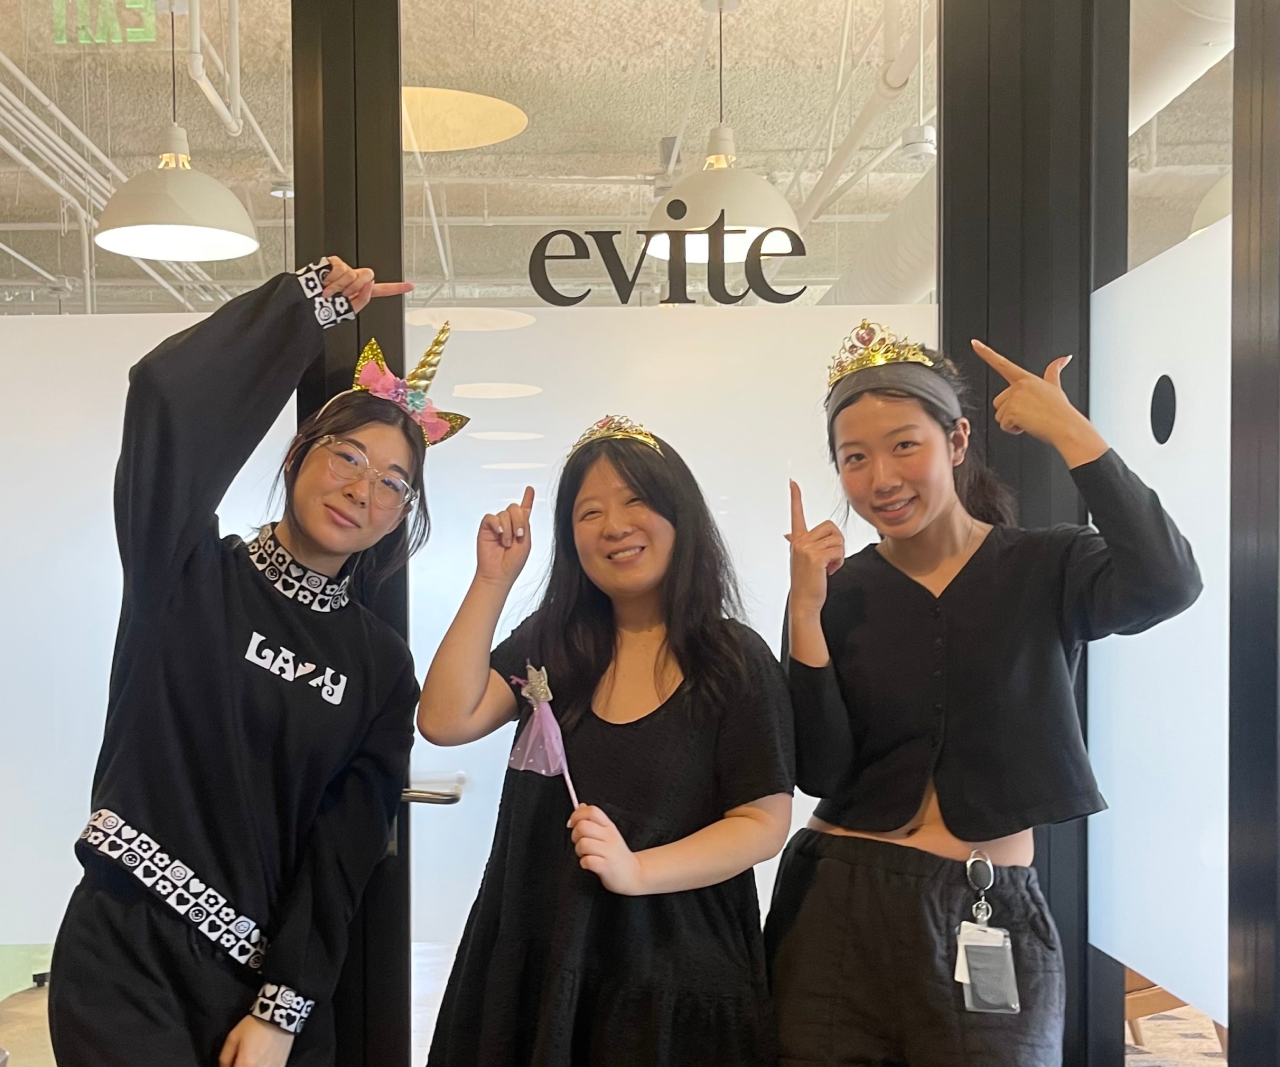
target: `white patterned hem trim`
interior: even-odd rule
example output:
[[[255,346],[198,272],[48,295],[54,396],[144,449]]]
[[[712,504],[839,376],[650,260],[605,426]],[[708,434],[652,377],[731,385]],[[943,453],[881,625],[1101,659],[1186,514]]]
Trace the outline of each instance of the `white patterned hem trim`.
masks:
[[[316,319],[322,328],[327,329],[341,321],[355,319],[355,312],[347,298],[341,292],[327,298],[323,294],[324,284],[331,270],[327,257],[294,272],[298,278],[304,294],[312,301]]]
[[[251,1013],[254,1017],[271,1023],[291,1034],[300,1033],[315,1003],[287,986],[267,983],[261,987]]]
[[[261,970],[268,942],[258,923],[238,911],[228,900],[197,876],[188,865],[172,857],[152,838],[125,823],[124,819],[108,809],[101,809],[93,814],[80,839],[124,868],[211,941],[223,948],[232,959],[255,971]]]

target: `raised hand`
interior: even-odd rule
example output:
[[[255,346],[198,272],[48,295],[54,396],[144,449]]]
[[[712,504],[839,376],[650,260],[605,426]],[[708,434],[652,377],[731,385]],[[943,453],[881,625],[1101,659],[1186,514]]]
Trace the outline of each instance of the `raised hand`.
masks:
[[[522,502],[511,505],[500,513],[486,515],[481,523],[477,539],[477,577],[510,587],[518,577],[529,557],[531,546],[529,519],[535,497],[534,488],[526,487]]]
[[[597,875],[607,890],[620,895],[640,895],[644,892],[642,866],[636,853],[631,851],[616,826],[601,808],[590,805],[580,805],[574,812],[568,824],[572,831],[572,837],[581,867]]]
[[[995,397],[993,404],[997,422],[1004,431],[1013,434],[1026,433],[1057,448],[1071,468],[1099,458],[1109,447],[1086,417],[1072,405],[1061,385],[1061,373],[1071,360],[1071,356],[1059,357],[1051,362],[1041,377],[1017,365],[984,343],[975,339],[971,342],[975,353],[1008,383],[1008,387]]]
[[[810,530],[805,519],[800,488],[796,482],[790,481],[791,510],[791,533],[785,536],[790,544],[791,566],[790,606],[793,613],[804,614],[815,614],[821,610],[826,598],[828,577],[842,567],[845,557],[844,535],[834,522],[827,520]]]
[[[327,257],[331,269],[323,291],[325,298],[341,292],[351,304],[355,312],[359,313],[375,298],[406,294],[415,288],[412,282],[376,282],[373,270],[368,268],[353,268],[336,256],[331,255]]]

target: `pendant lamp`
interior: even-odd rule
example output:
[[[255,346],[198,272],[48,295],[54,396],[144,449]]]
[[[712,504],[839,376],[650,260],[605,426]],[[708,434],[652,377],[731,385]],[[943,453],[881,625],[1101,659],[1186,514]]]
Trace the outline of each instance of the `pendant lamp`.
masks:
[[[253,223],[238,197],[214,178],[191,167],[186,131],[176,123],[176,51],[173,47],[171,14],[171,61],[173,65],[173,123],[165,136],[158,169],[145,171],[131,178],[113,194],[99,217],[95,243],[107,251],[141,259],[188,262],[204,262],[239,258],[255,252],[260,246]]]
[[[798,227],[795,213],[783,194],[764,178],[748,170],[735,168],[736,150],[732,128],[724,124],[723,13],[730,0],[712,0],[719,12],[720,26],[719,66],[720,122],[711,129],[704,169],[686,176],[676,183],[652,210],[647,229],[701,231],[714,224],[723,210],[727,229],[746,232],[726,234],[724,249],[725,262],[743,262],[753,241],[764,231],[779,226],[795,231]],[[692,232],[683,239],[688,263],[706,263],[709,258],[709,237]],[[786,233],[774,232],[766,238],[761,252],[765,255],[785,255],[791,251],[791,239]],[[665,233],[658,233],[649,241],[648,254],[663,261],[670,258],[670,240]]]

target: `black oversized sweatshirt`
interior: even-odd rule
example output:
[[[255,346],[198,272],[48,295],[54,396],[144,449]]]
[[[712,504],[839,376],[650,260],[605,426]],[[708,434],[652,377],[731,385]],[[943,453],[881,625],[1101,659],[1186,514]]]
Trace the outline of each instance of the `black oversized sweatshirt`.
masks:
[[[199,929],[214,945],[264,980],[252,1013],[296,1034],[317,1000],[331,996],[346,950],[348,926],[373,868],[383,853],[406,773],[417,687],[409,650],[396,632],[348,596],[347,579],[330,579],[297,564],[266,528],[248,545],[235,535],[220,539],[215,507],[323,347],[323,329],[353,314],[344,298],[322,296],[327,260],[232,300],[203,322],[167,340],[132,368],[114,496],[124,587],[104,738],[93,785],[93,816],[76,849],[83,865],[122,865],[153,892],[155,905]]]

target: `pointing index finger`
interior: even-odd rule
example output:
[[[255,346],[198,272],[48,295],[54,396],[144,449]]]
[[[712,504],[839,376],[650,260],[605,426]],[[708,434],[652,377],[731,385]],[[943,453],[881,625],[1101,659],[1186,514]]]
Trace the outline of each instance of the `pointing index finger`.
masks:
[[[974,339],[970,342],[976,354],[1006,380],[1011,384],[1022,379],[1032,376],[1030,372],[1020,367],[980,340]]]
[[[796,538],[806,534],[808,530],[804,514],[800,486],[792,479],[790,486],[791,534],[792,538]]]

